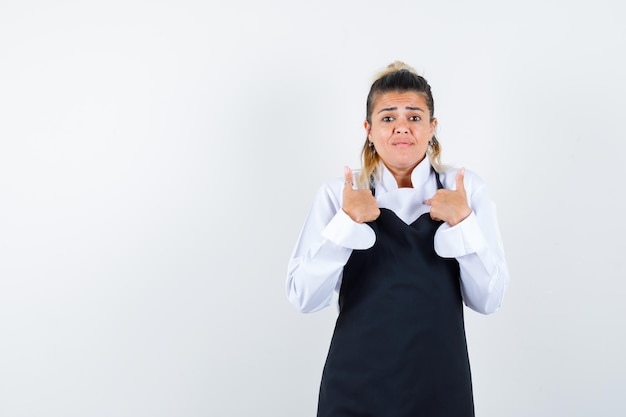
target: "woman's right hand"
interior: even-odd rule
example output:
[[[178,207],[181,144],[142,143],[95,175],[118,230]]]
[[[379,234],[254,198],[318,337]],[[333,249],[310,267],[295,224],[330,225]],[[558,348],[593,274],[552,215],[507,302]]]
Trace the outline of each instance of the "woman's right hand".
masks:
[[[342,209],[350,216],[352,220],[358,223],[363,223],[373,221],[379,217],[380,211],[375,198],[372,194],[371,190],[367,189],[353,189],[354,180],[352,171],[347,165],[344,168],[345,183],[343,193],[343,205]]]

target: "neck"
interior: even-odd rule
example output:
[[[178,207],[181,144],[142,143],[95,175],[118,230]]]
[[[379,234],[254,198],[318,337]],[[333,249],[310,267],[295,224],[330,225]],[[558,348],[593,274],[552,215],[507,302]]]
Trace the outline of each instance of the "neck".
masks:
[[[395,179],[399,188],[413,188],[411,175],[414,167],[407,169],[400,169],[392,168],[394,169],[388,167],[389,171],[391,172]]]

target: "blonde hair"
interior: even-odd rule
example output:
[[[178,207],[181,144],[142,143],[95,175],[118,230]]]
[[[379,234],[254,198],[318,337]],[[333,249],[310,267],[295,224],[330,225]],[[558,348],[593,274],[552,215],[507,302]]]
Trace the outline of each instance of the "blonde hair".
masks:
[[[394,61],[377,74],[370,88],[366,104],[366,119],[371,125],[371,117],[375,101],[380,95],[390,92],[404,92],[411,91],[421,94],[426,101],[430,114],[430,119],[434,121],[434,102],[430,85],[415,69],[401,61]],[[375,180],[379,178],[378,168],[380,161],[380,157],[376,152],[371,142],[366,137],[361,153],[362,167],[357,179],[358,188],[370,188]],[[441,146],[434,135],[429,143],[427,151],[430,161],[435,170],[439,172],[442,168],[441,159]]]

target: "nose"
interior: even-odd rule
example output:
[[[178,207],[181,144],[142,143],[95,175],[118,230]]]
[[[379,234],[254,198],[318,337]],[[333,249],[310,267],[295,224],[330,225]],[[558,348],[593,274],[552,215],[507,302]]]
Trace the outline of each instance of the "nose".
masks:
[[[395,128],[395,133],[398,134],[404,134],[408,133],[408,127],[403,123],[398,123],[396,127]]]

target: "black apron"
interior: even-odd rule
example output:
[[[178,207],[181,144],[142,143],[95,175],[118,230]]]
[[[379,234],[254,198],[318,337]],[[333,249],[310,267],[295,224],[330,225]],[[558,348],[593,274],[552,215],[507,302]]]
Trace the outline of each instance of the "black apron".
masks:
[[[369,224],[376,233],[376,242],[372,248],[365,250],[354,250],[344,268],[339,297],[340,309],[323,373],[319,394],[318,417],[418,417],[474,417],[474,410],[470,370],[465,334],[458,261],[441,258],[434,252],[434,235],[441,222],[432,220],[429,213],[425,213],[408,226],[390,210],[382,208],[379,218]],[[444,188],[436,172],[438,189]]]

